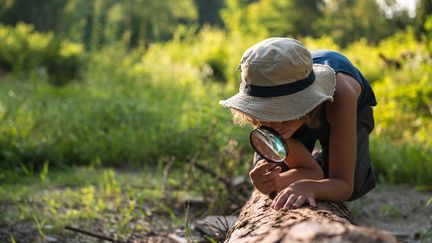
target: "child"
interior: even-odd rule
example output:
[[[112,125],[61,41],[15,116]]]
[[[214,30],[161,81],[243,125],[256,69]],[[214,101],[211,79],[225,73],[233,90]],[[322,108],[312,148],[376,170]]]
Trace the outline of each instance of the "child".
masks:
[[[355,199],[363,195],[375,187],[375,177],[370,159],[368,137],[374,126],[373,111],[371,107],[376,105],[375,97],[369,83],[347,58],[337,52],[324,50],[310,53],[298,40],[277,37],[263,40],[246,50],[242,57],[239,68],[241,72],[241,81],[239,93],[228,99],[219,102],[224,106],[231,109],[235,123],[240,124],[247,122],[257,126],[267,126],[273,128],[285,139],[289,152],[283,165],[275,168],[255,153],[255,166],[249,173],[250,178],[256,189],[265,194],[277,191],[277,196],[273,199],[272,208],[277,210],[282,209],[298,208],[306,202],[315,207],[315,199],[340,202]],[[323,151],[312,153],[317,139]]]

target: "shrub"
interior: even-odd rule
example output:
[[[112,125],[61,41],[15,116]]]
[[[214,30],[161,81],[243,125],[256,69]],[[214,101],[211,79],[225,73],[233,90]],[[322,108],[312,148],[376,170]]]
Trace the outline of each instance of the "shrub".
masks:
[[[46,72],[49,77],[49,81],[54,84],[63,84],[77,78],[80,72],[84,58],[83,47],[81,44],[59,39],[58,37],[54,37],[53,33],[40,33],[35,31],[33,26],[19,22],[15,27],[0,25],[0,68],[23,75],[36,71]]]

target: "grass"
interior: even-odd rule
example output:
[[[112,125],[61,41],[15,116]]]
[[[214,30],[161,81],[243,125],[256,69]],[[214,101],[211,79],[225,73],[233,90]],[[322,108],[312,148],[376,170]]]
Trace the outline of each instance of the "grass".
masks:
[[[381,205],[379,209],[379,212],[382,217],[386,217],[394,219],[399,219],[401,216],[400,209],[392,204],[391,203],[388,203]]]
[[[422,243],[426,243],[432,241],[432,225],[429,229],[421,233],[420,238],[420,242]]]
[[[104,67],[94,67],[84,80],[59,87],[50,85],[44,77],[37,74],[21,77],[13,75],[2,77],[0,83],[0,159],[5,167],[25,166],[28,171],[40,171],[47,160],[50,166],[73,165],[88,165],[88,161],[100,161],[105,165],[129,165],[136,166],[149,165],[165,157],[174,156],[179,160],[186,161],[194,156],[198,150],[217,151],[233,137],[238,138],[240,134],[245,135],[245,130],[234,127],[231,123],[231,115],[217,103],[221,98],[221,84],[203,84],[195,77],[189,77],[185,82],[170,76],[156,80],[143,72],[138,75],[125,73],[127,69],[120,70]],[[245,140],[248,136],[240,136]]]
[[[43,179],[38,175],[24,175],[18,172],[11,172],[1,180],[0,193],[0,224],[9,229],[10,235],[0,235],[0,241],[8,241],[13,239],[19,242],[23,242],[50,237],[66,240],[76,239],[77,235],[65,230],[65,226],[73,226],[93,232],[99,232],[118,240],[125,240],[138,235],[145,236],[150,232],[159,228],[161,232],[187,225],[187,221],[191,216],[188,208],[178,202],[186,192],[180,189],[173,190],[168,194],[162,193],[162,174],[155,169],[146,168],[138,171],[116,170],[109,168],[72,167],[52,171]],[[183,175],[178,173],[178,170],[172,170],[169,175],[172,181],[179,180]],[[26,234],[20,232],[20,227],[30,228],[34,230]],[[165,187],[175,184],[167,181]],[[13,232],[18,232],[15,236]]]
[[[384,137],[377,137],[373,136],[370,147],[371,153],[371,158],[379,181],[390,184],[411,184],[420,187],[430,188],[432,179],[432,150],[429,148],[425,148],[418,145],[406,143],[407,144],[397,144],[393,143],[388,139]]]

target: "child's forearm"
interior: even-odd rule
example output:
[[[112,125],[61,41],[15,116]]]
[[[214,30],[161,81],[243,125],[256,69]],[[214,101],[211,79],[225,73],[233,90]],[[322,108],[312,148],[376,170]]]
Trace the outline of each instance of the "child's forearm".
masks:
[[[324,178],[323,172],[320,170],[313,169],[309,168],[294,168],[280,174],[280,179],[278,183],[277,188],[278,192],[284,189],[290,185],[294,182],[304,179],[319,180],[320,180]]]

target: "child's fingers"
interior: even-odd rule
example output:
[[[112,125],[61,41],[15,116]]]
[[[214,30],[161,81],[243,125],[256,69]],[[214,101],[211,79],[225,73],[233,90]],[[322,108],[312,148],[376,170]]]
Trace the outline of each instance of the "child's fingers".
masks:
[[[259,165],[251,170],[249,174],[250,178],[255,182],[261,183],[269,181],[276,179],[281,171],[281,169],[278,165],[275,169],[273,164],[269,164],[265,164]]]
[[[262,159],[258,161],[255,165],[255,167],[258,167],[265,164],[270,164],[266,161],[268,160]]]
[[[270,163],[269,163],[265,160],[260,160],[256,165],[254,169],[257,173],[263,174],[267,171],[273,169],[274,165]]]
[[[279,199],[284,193],[284,191],[280,191],[282,192],[279,192],[273,200],[271,205],[271,209],[272,207],[274,210],[276,203]]]
[[[262,192],[264,193],[263,190],[269,191],[268,190],[274,191],[278,188],[276,188],[277,180],[276,182],[278,174],[270,174],[268,175],[264,175],[257,178],[253,181],[254,185]],[[272,188],[270,189],[267,188]]]
[[[263,175],[264,176],[267,178],[272,179],[272,180],[278,177],[281,171],[281,168],[282,167],[278,166],[273,169],[273,170],[265,172]]]
[[[291,209],[291,208],[293,204],[297,199],[298,198],[297,195],[293,194],[291,194],[288,198],[288,199],[285,203],[283,207],[284,210],[288,210]]]
[[[302,205],[303,205],[307,198],[305,196],[301,195],[297,197],[296,201],[292,204],[291,208],[294,209],[298,208]]]
[[[277,167],[274,171],[255,177],[253,182],[257,185],[261,185],[265,183],[270,183],[273,185],[274,185],[278,182],[275,181],[278,179],[281,168],[279,167]],[[274,186],[275,188],[273,189],[276,189],[276,187]]]
[[[286,203],[288,199],[292,194],[287,192],[288,191],[283,191],[283,192],[278,194],[276,198],[274,200],[272,205],[273,209],[278,210]]]
[[[267,163],[258,163],[249,173],[249,177],[253,180],[251,181],[255,181],[264,175],[268,169],[271,169],[271,165]]]
[[[316,207],[316,202],[314,198],[312,197],[310,197],[307,199],[309,204],[310,205],[314,207]]]

